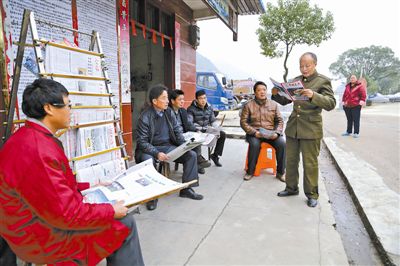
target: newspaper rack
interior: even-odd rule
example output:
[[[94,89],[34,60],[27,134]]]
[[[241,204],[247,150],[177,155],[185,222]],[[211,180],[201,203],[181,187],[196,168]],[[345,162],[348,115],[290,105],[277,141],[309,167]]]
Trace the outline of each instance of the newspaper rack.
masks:
[[[93,81],[103,81],[104,85],[105,91],[94,92],[92,91],[88,92],[71,90],[69,95],[75,95],[79,97],[94,96],[108,98],[108,105],[101,105],[85,104],[72,106],[72,110],[78,113],[80,109],[112,109],[113,113],[109,119],[101,121],[87,121],[80,123],[72,123],[69,128],[57,132],[57,136],[59,137],[71,130],[79,130],[84,128],[114,124],[113,138],[116,145],[113,147],[87,154],[81,154],[69,158],[72,168],[76,174],[75,162],[87,158],[92,157],[118,150],[122,153],[120,157],[124,162],[124,169],[128,168],[128,157],[125,146],[120,127],[120,122],[115,105],[113,105],[112,98],[115,95],[111,92],[110,83],[111,83],[105,65],[104,55],[98,32],[94,31],[90,34],[61,26],[46,21],[36,20],[32,11],[25,9],[22,21],[19,42],[15,43],[18,47],[17,54],[15,60],[10,100],[7,115],[7,121],[5,124],[5,136],[2,143],[10,137],[14,124],[20,124],[25,122],[25,120],[14,120],[14,116],[17,103],[17,96],[23,61],[25,47],[33,47],[39,76],[45,78],[60,78],[64,80],[75,79]],[[100,63],[101,72],[101,76],[79,75],[64,73],[50,73],[53,71],[46,71],[45,61],[40,46],[43,45],[47,48],[51,46],[61,49],[64,49],[71,52],[71,56],[75,55],[84,54],[91,56],[95,56]],[[36,22],[49,25],[52,27],[57,27],[78,34],[90,36],[90,44],[88,50],[61,44],[39,38]],[[26,43],[28,31],[30,29],[33,44]],[[103,100],[107,103],[107,98]]]

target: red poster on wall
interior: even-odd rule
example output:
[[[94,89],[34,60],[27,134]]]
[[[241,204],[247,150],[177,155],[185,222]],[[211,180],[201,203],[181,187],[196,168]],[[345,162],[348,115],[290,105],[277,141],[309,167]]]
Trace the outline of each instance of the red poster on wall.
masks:
[[[128,5],[126,0],[119,0],[119,61],[119,73],[120,77],[121,99],[121,103],[130,103],[131,99],[130,94],[130,48],[129,23],[129,14]]]
[[[175,21],[175,89],[181,89],[181,75],[180,48],[180,23],[179,23]]]

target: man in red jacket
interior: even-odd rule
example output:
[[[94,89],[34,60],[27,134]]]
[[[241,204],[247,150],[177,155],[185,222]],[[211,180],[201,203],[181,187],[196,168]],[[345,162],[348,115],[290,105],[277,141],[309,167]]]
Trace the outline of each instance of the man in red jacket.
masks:
[[[342,99],[343,104],[343,108],[345,112],[347,120],[347,128],[346,132],[341,135],[346,136],[350,136],[353,131],[353,124],[354,126],[354,132],[353,137],[358,139],[359,135],[360,124],[361,106],[365,105],[366,97],[366,90],[364,86],[357,79],[356,75],[351,75],[350,82],[346,85],[344,93]]]
[[[61,143],[53,134],[58,130],[69,126],[70,108],[68,92],[63,85],[55,81],[47,79],[37,79],[32,84],[27,86],[23,95],[22,109],[28,118],[25,125],[9,138],[0,152],[0,234],[19,258],[37,264],[78,265],[95,265],[107,256],[107,265],[144,265],[135,222],[132,215],[127,215],[127,208],[123,206],[123,202],[118,202],[113,205],[109,204],[94,204],[84,203],[80,190],[88,188],[88,184],[77,183],[70,168]]]

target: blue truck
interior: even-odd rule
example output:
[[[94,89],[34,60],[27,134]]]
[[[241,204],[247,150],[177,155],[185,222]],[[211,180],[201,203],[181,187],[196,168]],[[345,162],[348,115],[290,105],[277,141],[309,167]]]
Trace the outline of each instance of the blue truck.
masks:
[[[235,109],[239,101],[234,97],[232,89],[228,86],[226,78],[224,75],[216,72],[196,72],[196,91],[201,90],[205,90],[208,102],[212,107],[216,116],[217,116],[219,111]]]

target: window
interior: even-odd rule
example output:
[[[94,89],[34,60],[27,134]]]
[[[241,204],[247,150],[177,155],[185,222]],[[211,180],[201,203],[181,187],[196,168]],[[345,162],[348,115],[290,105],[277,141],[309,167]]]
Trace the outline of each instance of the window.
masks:
[[[197,85],[208,89],[217,89],[217,86],[218,84],[214,77],[210,75],[199,75],[197,78]]]

